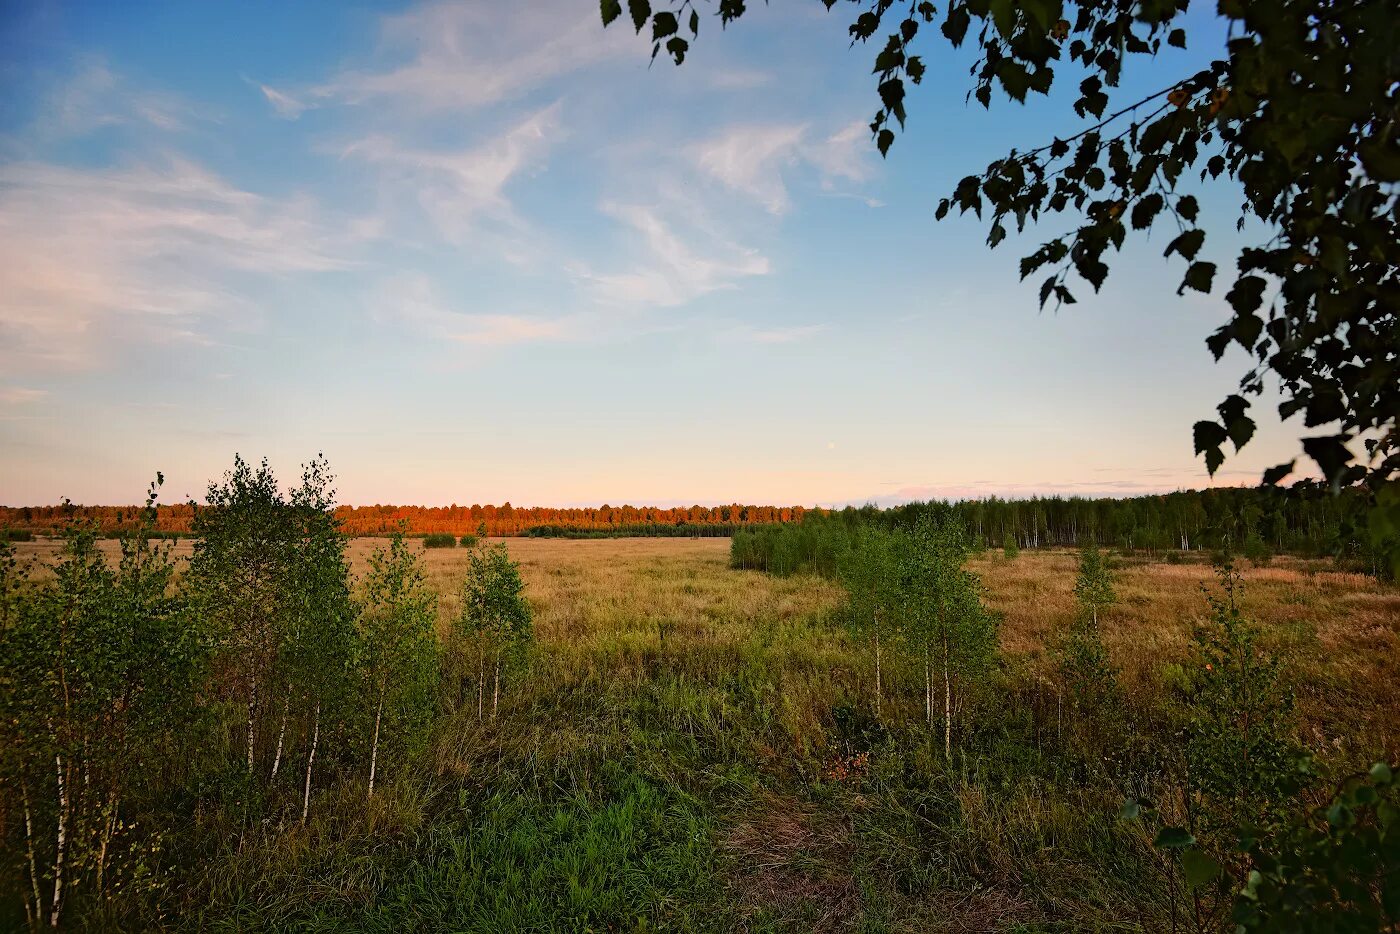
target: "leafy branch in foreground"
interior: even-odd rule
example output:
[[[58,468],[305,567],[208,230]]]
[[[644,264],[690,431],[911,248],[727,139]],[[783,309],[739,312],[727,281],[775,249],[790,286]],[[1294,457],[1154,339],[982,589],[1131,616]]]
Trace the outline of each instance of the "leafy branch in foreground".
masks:
[[[1302,934],[1325,931],[1346,934],[1394,930],[1400,919],[1400,801],[1391,766],[1377,762],[1366,774],[1348,777],[1326,803],[1272,829],[1240,828],[1236,844],[1223,862],[1203,849],[1195,836],[1184,828],[1164,824],[1157,832],[1153,843],[1177,871],[1180,882],[1196,911],[1189,919],[1196,930],[1218,930],[1228,917],[1237,932],[1261,931]],[[1150,804],[1130,799],[1120,815],[1131,820],[1153,814]],[[1214,912],[1201,911],[1210,894],[1227,897],[1209,900]]]
[[[1400,410],[1400,187],[1400,19],[1386,0],[1218,0],[1230,33],[1220,57],[1198,72],[1180,76],[1133,103],[1111,109],[1111,96],[1131,58],[1187,45],[1185,18],[1191,0],[951,0],[942,7],[926,1],[850,0],[861,9],[849,29],[853,44],[874,42],[878,107],[869,128],[885,155],[907,117],[906,94],[927,72],[916,44],[934,28],[955,48],[972,37],[979,52],[968,96],[990,108],[994,88],[1015,102],[1050,91],[1059,69],[1069,66],[1081,77],[1073,109],[1089,125],[1024,151],[1014,151],[960,181],[935,214],[990,210],[989,247],[1047,215],[1075,215],[1075,229],[1049,240],[1021,261],[1022,278],[1050,269],[1040,288],[1040,302],[1074,303],[1071,276],[1099,289],[1109,274],[1109,252],[1121,250],[1130,233],[1147,235],[1165,214],[1175,232],[1163,253],[1186,264],[1178,291],[1213,292],[1220,267],[1204,251],[1208,233],[1198,199],[1179,184],[1188,177],[1226,184],[1225,198],[1243,195],[1236,227],[1260,221],[1265,241],[1239,250],[1225,295],[1232,315],[1206,342],[1217,359],[1235,342],[1253,359],[1235,392],[1218,405],[1218,418],[1196,423],[1193,442],[1213,474],[1222,464],[1226,442],[1240,450],[1256,432],[1248,409],[1271,373],[1282,389],[1281,417],[1302,415],[1305,428],[1325,431],[1302,439],[1302,448],[1335,486],[1365,479],[1376,490],[1400,476],[1395,417]],[[701,25],[697,0],[672,0],[656,11],[649,0],[627,0],[627,10],[638,33],[650,23],[654,57],[663,47],[679,65]],[[718,0],[716,12],[724,26],[746,13],[745,0]],[[621,0],[601,0],[604,25],[622,16]],[[1293,471],[1293,461],[1267,470],[1264,480],[1274,484]],[[1391,506],[1386,522],[1400,525],[1400,507]]]

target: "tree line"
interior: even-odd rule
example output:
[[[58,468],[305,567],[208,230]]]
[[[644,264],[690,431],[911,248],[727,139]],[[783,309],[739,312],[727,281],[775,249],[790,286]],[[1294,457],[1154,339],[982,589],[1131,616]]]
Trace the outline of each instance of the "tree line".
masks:
[[[838,557],[858,528],[868,526],[887,529],[911,528],[926,517],[957,519],[974,548],[999,547],[1012,552],[1045,547],[1078,548],[1088,544],[1131,552],[1229,551],[1262,562],[1274,554],[1339,557],[1371,573],[1386,574],[1385,545],[1367,531],[1367,494],[1361,490],[1345,490],[1336,496],[1322,485],[1303,483],[1285,491],[1270,487],[1216,489],[1124,498],[1038,497],[1021,500],[995,498],[913,503],[885,509],[870,506],[808,515],[800,525],[739,529],[734,534],[730,558],[736,567],[771,571],[783,575],[807,571],[835,577]]]
[[[801,506],[730,505],[663,508],[606,505],[586,508],[516,507],[507,502],[501,506],[485,505],[433,507],[384,505],[335,507],[334,516],[344,534],[361,537],[382,536],[398,532],[413,536],[440,534],[506,537],[530,534],[533,529],[549,529],[572,538],[581,532],[597,532],[607,537],[628,534],[663,534],[668,535],[729,534],[695,529],[730,529],[741,526],[800,522],[809,509]],[[75,521],[93,524],[103,533],[118,533],[146,521],[143,508],[132,506],[83,506],[67,502],[51,506],[0,507],[0,529],[55,533]],[[196,535],[197,515],[206,505],[192,502],[157,506],[152,531],[161,534]]]
[[[237,846],[264,827],[306,822],[318,796],[331,787],[359,789],[369,807],[379,781],[403,768],[424,745],[437,715],[466,705],[479,717],[494,717],[530,644],[532,614],[517,567],[503,544],[473,549],[462,584],[461,613],[441,632],[436,591],[429,586],[419,554],[397,532],[371,553],[365,573],[352,578],[327,465],[321,457],[306,465],[299,484],[284,493],[266,462],[256,467],[238,458],[194,515],[195,549],[183,574],[169,545],[154,538],[158,481],[120,541],[119,558],[111,563],[99,545],[97,524],[75,518],[62,532],[64,545],[43,580],[0,541],[0,863],[0,917],[35,928],[77,927],[110,912],[117,896],[158,897],[163,868],[199,857],[200,846]]]
[[[951,511],[959,516],[975,542],[1001,548],[1010,539],[1020,548],[1077,547],[1091,541],[1102,547],[1151,551],[1209,549],[1318,555],[1339,554],[1367,561],[1377,549],[1366,533],[1367,501],[1363,489],[1347,489],[1335,496],[1322,484],[1302,482],[1285,491],[1271,487],[1221,488],[1119,498],[1060,496],[919,502],[882,510],[872,506],[836,511],[816,507],[730,506],[665,509],[629,506],[570,509],[479,506],[461,507],[338,506],[333,513],[342,533],[353,536],[379,536],[401,531],[408,535],[517,536],[584,538],[643,536],[725,537],[768,526],[789,526],[833,515],[906,526],[922,513]],[[0,526],[23,533],[53,532],[75,521],[93,524],[104,533],[116,534],[146,520],[142,508],[65,505],[42,507],[0,507]],[[158,505],[151,532],[194,535],[201,504]]]

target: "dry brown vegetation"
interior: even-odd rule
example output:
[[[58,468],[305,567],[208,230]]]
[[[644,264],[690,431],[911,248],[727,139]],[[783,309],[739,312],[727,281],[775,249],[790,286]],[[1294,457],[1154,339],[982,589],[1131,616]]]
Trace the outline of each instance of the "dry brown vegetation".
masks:
[[[664,657],[691,653],[697,646],[731,649],[750,638],[755,627],[829,616],[841,606],[843,592],[832,583],[808,577],[785,578],[728,569],[728,539],[616,539],[582,540],[504,539],[521,565],[541,646],[593,647],[614,661],[654,668]],[[1335,570],[1330,561],[1279,557],[1263,568],[1243,563],[1245,612],[1263,626],[1266,644],[1289,660],[1311,744],[1344,751],[1348,758],[1395,758],[1400,744],[1400,614],[1400,590],[1366,575]],[[1191,626],[1206,615],[1201,588],[1214,582],[1213,570],[1203,558],[1179,564],[1120,557],[1112,563],[1119,603],[1104,615],[1103,638],[1130,691],[1159,692],[1185,653]],[[1073,615],[1077,552],[1042,550],[1010,560],[991,552],[970,564],[986,584],[988,603],[1002,615],[1001,643],[1005,652],[1040,667],[1049,640]],[[466,549],[423,549],[430,581],[439,593],[442,628],[458,613],[458,589],[466,562]],[[16,544],[19,556],[53,560],[61,543],[53,539]],[[384,540],[359,537],[349,549],[355,574],[363,571],[368,553]],[[175,544],[175,554],[188,557],[193,545],[187,538]],[[850,651],[850,645],[827,645],[825,651]],[[845,642],[840,633],[825,632],[825,638]],[[115,557],[117,542],[103,543]]]

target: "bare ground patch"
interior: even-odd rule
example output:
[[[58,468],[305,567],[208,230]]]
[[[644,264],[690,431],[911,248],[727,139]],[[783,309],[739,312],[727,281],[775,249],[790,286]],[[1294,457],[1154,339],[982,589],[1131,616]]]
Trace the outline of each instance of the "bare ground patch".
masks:
[[[719,845],[725,859],[728,891],[744,930],[771,926],[795,931],[840,932],[857,930],[869,913],[855,870],[855,836],[850,818],[823,812],[795,798],[771,794],[761,797],[721,835]],[[958,891],[941,891],[924,898],[903,898],[891,904],[889,885],[876,885],[883,894],[879,913],[891,931],[929,934],[988,934],[1026,922],[1035,912],[1027,900],[1007,892],[981,888]]]

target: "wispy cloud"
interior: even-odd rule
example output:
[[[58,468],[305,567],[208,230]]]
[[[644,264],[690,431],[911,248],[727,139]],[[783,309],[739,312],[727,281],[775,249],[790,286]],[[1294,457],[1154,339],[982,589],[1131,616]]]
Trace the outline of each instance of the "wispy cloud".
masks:
[[[286,119],[296,119],[309,107],[305,102],[294,97],[290,94],[279,90],[268,85],[253,81],[245,76],[245,80],[257,88],[278,115]]]
[[[770,213],[780,216],[790,208],[790,199],[785,178],[794,168],[806,164],[816,169],[823,189],[833,190],[838,182],[861,183],[871,175],[871,149],[866,126],[856,122],[826,137],[815,137],[807,124],[768,125],[756,124],[732,126],[696,145],[693,152],[694,161],[702,171],[727,186],[756,200]]]
[[[27,134],[31,141],[48,142],[84,136],[108,127],[129,126],[145,130],[176,131],[187,128],[192,122],[209,120],[212,116],[207,110],[201,111],[178,95],[133,87],[99,58],[86,58],[79,61],[69,75],[49,88],[38,111],[39,115]]]
[[[550,0],[504,5],[478,0],[426,4],[386,18],[381,25],[380,57],[387,60],[382,68],[347,69],[324,83],[301,89],[260,86],[268,100],[282,116],[293,117],[308,109],[334,104],[353,105],[390,101],[413,112],[467,111],[519,97],[555,78],[611,58],[638,54],[638,46],[624,29],[601,30],[595,5],[568,0]]]
[[[677,230],[678,221],[667,218],[665,209],[657,205],[604,202],[599,210],[632,229],[639,238],[642,252],[633,268],[626,272],[598,273],[580,265],[573,271],[590,285],[595,295],[604,302],[624,305],[669,306],[679,305],[710,292],[735,287],[743,278],[768,274],[770,270],[768,259],[754,249],[744,247],[692,222],[684,235]]]
[[[524,116],[499,135],[484,142],[458,150],[415,148],[391,136],[379,134],[363,138],[341,149],[342,157],[368,163],[380,169],[382,183],[396,195],[391,201],[408,200],[416,203],[446,239],[460,244],[478,231],[483,223],[519,232],[524,227],[506,194],[506,186],[521,173],[541,162],[545,153],[560,137],[557,103]]]
[[[204,340],[197,323],[208,316],[234,314],[247,309],[242,287],[260,277],[341,269],[352,265],[345,252],[352,235],[323,221],[315,204],[306,199],[273,200],[242,189],[188,160],[171,156],[145,165],[115,169],[81,169],[36,162],[0,165],[0,362],[11,368],[90,364],[99,351],[99,337],[123,317],[159,340]]]
[[[699,145],[694,158],[701,169],[730,187],[752,197],[773,214],[785,213],[790,203],[783,177],[784,169],[799,162],[799,146],[807,128],[801,125],[753,126],[730,128],[722,134]]]
[[[7,405],[23,405],[39,401],[48,395],[47,391],[37,389],[13,386],[0,387],[0,404]]]
[[[429,280],[422,276],[399,277],[382,291],[377,314],[382,322],[405,327],[435,340],[445,340],[469,345],[498,346],[546,341],[575,340],[582,335],[578,317],[553,318],[516,314],[460,312],[442,298]]]

